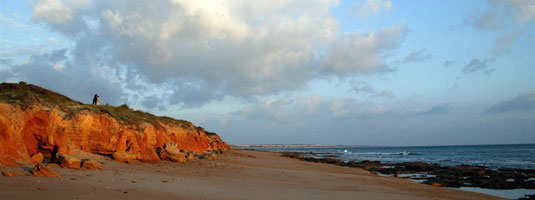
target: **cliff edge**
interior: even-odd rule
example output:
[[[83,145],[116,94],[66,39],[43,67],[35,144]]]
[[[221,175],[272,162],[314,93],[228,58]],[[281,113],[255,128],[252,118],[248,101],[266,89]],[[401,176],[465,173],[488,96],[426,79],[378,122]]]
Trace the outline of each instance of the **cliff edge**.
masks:
[[[149,162],[157,162],[164,159],[174,161],[181,162],[196,156],[227,152],[231,147],[220,138],[217,134],[206,131],[201,127],[194,126],[191,122],[164,117],[155,116],[146,112],[132,110],[126,105],[116,107],[107,105],[98,106],[85,104],[72,100],[65,96],[37,86],[22,82],[18,83],[0,83],[0,166],[16,166],[23,162],[32,162],[31,156],[41,153],[47,158],[54,160],[58,153],[70,155],[79,150],[91,153],[111,156],[117,160],[128,162],[136,161]]]

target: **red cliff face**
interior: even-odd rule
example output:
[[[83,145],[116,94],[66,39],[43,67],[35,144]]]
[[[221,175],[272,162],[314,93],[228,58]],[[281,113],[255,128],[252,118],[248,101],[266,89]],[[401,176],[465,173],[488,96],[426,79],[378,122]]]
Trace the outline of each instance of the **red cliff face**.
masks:
[[[90,153],[110,155],[116,152],[127,152],[136,156],[137,160],[144,162],[160,162],[159,151],[167,143],[175,143],[177,147],[185,152],[205,153],[210,152],[224,152],[232,147],[222,141],[220,137],[215,134],[206,131],[189,123],[178,124],[163,120],[148,122],[130,122],[118,121],[110,114],[84,109],[77,111],[67,112],[59,107],[40,104],[31,104],[27,106],[23,106],[16,104],[0,102],[0,166],[17,166],[17,162],[31,162],[31,156],[42,152],[45,156],[53,157],[60,152],[70,155],[77,149]]]

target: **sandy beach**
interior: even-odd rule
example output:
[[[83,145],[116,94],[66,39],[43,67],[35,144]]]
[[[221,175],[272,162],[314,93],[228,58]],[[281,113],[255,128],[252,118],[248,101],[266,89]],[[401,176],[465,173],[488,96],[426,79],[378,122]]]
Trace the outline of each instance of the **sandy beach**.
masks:
[[[217,160],[198,160],[183,164],[170,162],[126,164],[93,154],[77,155],[81,157],[94,159],[102,163],[105,169],[100,171],[66,169],[55,165],[48,166],[62,176],[61,178],[47,178],[30,176],[28,172],[34,165],[26,165],[1,169],[17,172],[24,175],[17,177],[0,177],[0,199],[162,199],[502,199],[497,197],[477,193],[447,189],[416,183],[409,180],[398,178],[377,176],[361,169],[343,167],[325,164],[313,163],[282,157],[277,153],[242,150],[234,150],[219,157]]]
[[[535,200],[535,0],[404,1],[392,0],[166,0],[162,1],[140,0],[1,0],[0,9],[0,200],[25,199],[230,199],[320,199],[324,200],[423,199],[487,200],[498,199]]]

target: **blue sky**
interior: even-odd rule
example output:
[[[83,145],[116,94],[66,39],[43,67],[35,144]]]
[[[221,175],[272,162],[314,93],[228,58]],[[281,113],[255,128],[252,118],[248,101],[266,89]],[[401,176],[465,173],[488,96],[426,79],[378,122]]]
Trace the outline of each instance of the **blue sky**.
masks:
[[[94,93],[99,93],[103,102],[115,105],[126,103],[136,109],[188,120],[220,134],[222,138],[232,144],[297,143],[383,145],[425,145],[535,143],[535,2],[528,0],[494,1],[410,1],[370,0],[348,1],[199,1],[191,2],[178,0],[157,2],[143,1],[38,0],[29,2],[0,0],[0,81],[7,82],[27,81],[62,93],[88,104]]]

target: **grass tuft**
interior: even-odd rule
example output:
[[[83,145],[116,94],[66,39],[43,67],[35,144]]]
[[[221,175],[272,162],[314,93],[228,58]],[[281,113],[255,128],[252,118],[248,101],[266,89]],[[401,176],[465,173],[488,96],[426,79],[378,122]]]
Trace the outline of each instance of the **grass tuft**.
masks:
[[[191,122],[183,120],[179,120],[164,116],[156,116],[146,112],[131,109],[128,105],[124,104],[120,106],[100,105],[96,106],[82,103],[71,99],[63,95],[40,87],[32,84],[28,84],[24,82],[17,83],[0,83],[0,102],[19,105],[24,109],[25,109],[32,105],[37,104],[44,105],[50,107],[57,107],[65,112],[70,116],[78,112],[85,110],[99,114],[105,114],[109,115],[115,119],[120,123],[139,127],[140,124],[144,122],[148,123],[159,129],[164,129],[160,122],[180,126],[186,129],[193,130],[205,130],[201,127],[195,127]],[[216,134],[211,132],[205,131],[209,135]]]

